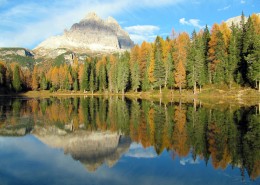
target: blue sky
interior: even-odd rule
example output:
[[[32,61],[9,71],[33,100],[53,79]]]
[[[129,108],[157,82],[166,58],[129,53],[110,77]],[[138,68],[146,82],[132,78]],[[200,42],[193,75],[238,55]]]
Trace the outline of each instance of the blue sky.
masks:
[[[112,16],[118,21],[121,26],[129,32],[132,39],[137,43],[141,43],[143,40],[152,41],[156,35],[160,35],[164,37],[171,34],[173,28],[177,32],[187,31],[190,34],[194,29],[198,30],[207,24],[210,26],[214,23],[220,23],[231,17],[240,15],[243,10],[246,16],[251,14],[260,12],[260,0],[0,0],[0,47],[24,47],[32,49],[45,39],[51,36],[62,34],[65,29],[69,29],[73,23],[78,22],[90,12],[96,12],[100,17],[105,18]]]

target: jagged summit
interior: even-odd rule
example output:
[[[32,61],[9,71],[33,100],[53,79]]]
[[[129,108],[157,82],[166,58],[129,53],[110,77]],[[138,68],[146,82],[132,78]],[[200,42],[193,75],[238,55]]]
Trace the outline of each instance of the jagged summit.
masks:
[[[90,14],[89,12],[83,20],[90,20],[88,19],[95,20],[100,20],[101,18],[94,12],[90,12]]]
[[[120,25],[118,23],[113,17],[109,16],[106,21],[108,24],[115,24]]]
[[[101,19],[95,12],[91,12],[84,18],[78,23],[73,24],[69,31],[64,31],[63,35],[51,37],[39,44],[34,50],[39,56],[48,56],[51,50],[57,50],[63,49],[75,52],[76,53],[81,53],[96,52],[101,53],[118,52],[122,51],[127,50],[133,47],[134,43],[130,38],[128,32],[124,31],[115,19],[109,16],[106,20]]]

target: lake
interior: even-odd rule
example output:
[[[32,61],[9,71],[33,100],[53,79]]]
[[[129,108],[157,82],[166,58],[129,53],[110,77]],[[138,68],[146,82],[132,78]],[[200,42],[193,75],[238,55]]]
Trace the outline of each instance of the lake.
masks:
[[[180,101],[164,103],[137,99],[132,100],[120,97],[110,97],[104,98],[100,97],[56,98],[12,98],[0,97],[0,185],[61,184],[95,185],[102,184],[118,184],[166,185],[170,184],[179,185],[191,185],[195,184],[204,185],[219,185],[260,184],[260,118],[258,101],[255,105],[247,106],[234,106],[230,104],[221,105],[212,103],[190,102],[185,103]]]

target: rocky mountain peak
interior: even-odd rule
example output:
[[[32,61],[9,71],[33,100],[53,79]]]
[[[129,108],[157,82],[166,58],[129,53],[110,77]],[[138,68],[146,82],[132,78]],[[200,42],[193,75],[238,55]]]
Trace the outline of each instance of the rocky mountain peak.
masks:
[[[95,12],[91,12],[89,13],[85,16],[86,17],[82,19],[79,23],[93,22],[104,23],[104,22]]]
[[[109,16],[106,21],[106,23],[110,24],[114,24],[119,25],[118,23],[113,17]]]
[[[106,20],[101,19],[95,12],[91,12],[84,18],[78,23],[73,24],[69,31],[64,31],[64,35],[56,36],[52,37],[44,41],[33,50],[40,56],[48,56],[51,51],[65,49],[71,51],[75,53],[104,53],[119,52],[133,48],[134,43],[130,38],[128,33],[124,31],[115,19],[109,16]]]

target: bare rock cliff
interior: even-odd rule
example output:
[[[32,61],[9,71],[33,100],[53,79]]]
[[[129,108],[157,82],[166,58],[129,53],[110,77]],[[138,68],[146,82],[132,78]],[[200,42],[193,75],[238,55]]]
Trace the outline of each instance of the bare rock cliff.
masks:
[[[134,44],[132,40],[130,39],[129,34],[122,29],[116,20],[111,17],[110,16],[107,20],[103,20],[94,13],[90,13],[83,19],[78,23],[73,24],[69,31],[65,30],[63,34],[59,36],[54,36],[49,38],[38,45],[34,50],[38,55],[42,56],[46,56],[52,50],[67,50],[72,51],[76,53],[99,52],[104,53],[114,52],[118,52],[132,48]]]

